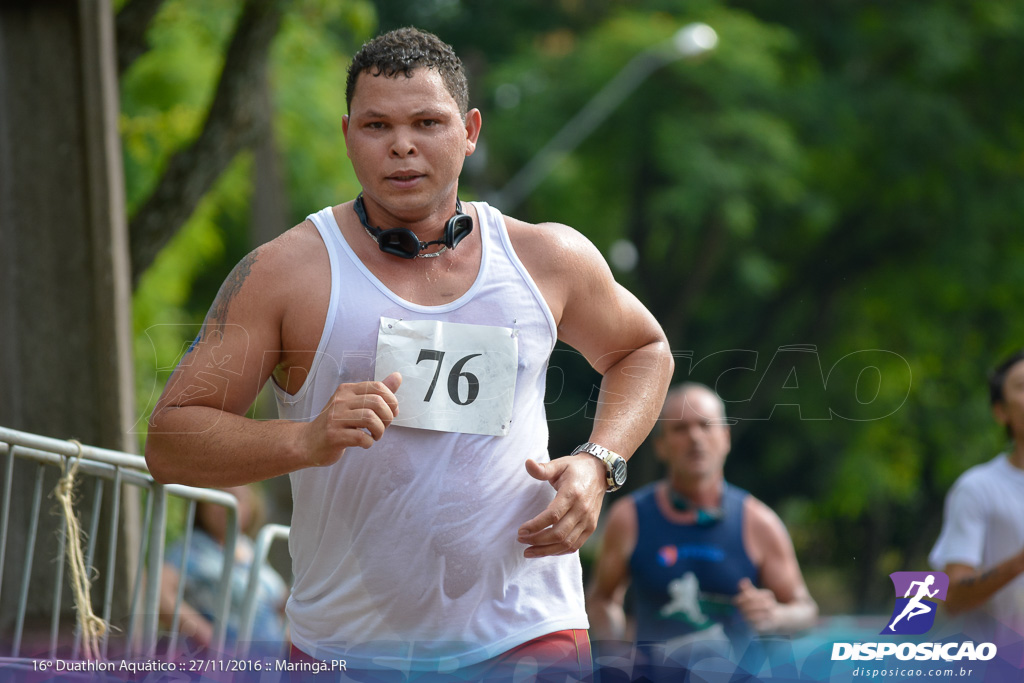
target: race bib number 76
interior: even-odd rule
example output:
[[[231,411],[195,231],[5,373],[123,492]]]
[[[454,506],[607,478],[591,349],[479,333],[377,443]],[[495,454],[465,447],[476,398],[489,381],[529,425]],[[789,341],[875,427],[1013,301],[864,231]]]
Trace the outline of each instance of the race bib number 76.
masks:
[[[518,364],[518,345],[515,333],[511,328],[437,321],[407,321],[381,317],[376,356],[375,380],[382,380],[394,371],[402,373],[402,383],[395,395],[399,404],[399,414],[392,424],[402,426],[441,431],[501,436],[509,434]]]

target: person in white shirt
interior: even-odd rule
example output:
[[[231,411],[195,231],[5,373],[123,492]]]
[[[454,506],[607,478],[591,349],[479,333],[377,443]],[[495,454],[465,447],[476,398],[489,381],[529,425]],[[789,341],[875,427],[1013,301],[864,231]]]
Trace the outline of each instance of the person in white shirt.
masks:
[[[1011,441],[1009,449],[988,462],[970,468],[959,477],[947,496],[941,533],[929,556],[931,564],[948,575],[949,585],[945,608],[950,615],[967,616],[967,628],[982,628],[991,633],[992,628],[1007,627],[1020,634],[1024,634],[1024,350],[1020,350],[1003,361],[991,374],[989,384],[992,409],[996,420],[1004,426]]]

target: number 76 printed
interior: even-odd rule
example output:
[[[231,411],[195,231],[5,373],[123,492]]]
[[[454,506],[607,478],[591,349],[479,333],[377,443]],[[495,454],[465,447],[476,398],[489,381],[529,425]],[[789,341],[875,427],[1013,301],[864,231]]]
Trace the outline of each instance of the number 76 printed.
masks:
[[[411,321],[381,318],[376,357],[375,379],[382,379],[395,371],[402,373],[402,384],[396,393],[399,404],[399,414],[393,425],[433,430],[502,436],[509,431],[518,365],[518,340],[510,328],[438,321]]]

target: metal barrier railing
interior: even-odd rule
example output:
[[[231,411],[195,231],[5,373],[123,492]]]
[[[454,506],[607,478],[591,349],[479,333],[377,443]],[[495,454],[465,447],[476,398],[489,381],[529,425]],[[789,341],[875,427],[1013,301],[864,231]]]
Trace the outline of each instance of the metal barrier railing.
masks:
[[[70,624],[64,606],[65,559],[70,541],[65,517],[56,517],[53,552],[47,551],[57,564],[55,586],[33,585],[33,562],[40,540],[40,529],[55,526],[52,516],[49,526],[43,512],[44,480],[52,467],[63,474],[74,465],[80,491],[91,484],[91,505],[76,510],[83,530],[85,567],[92,573],[101,537],[104,541],[103,572],[91,575],[99,579],[89,592],[101,606],[99,617],[109,624],[115,593],[126,587],[115,586],[115,567],[131,567],[128,589],[129,603],[126,626],[117,635],[120,641],[119,657],[155,657],[159,635],[160,599],[169,499],[182,499],[187,507],[183,556],[178,568],[181,577],[169,631],[163,632],[169,639],[165,652],[174,652],[179,635],[179,620],[192,526],[197,503],[206,502],[222,506],[227,510],[227,532],[216,607],[213,617],[213,651],[223,652],[231,592],[230,586],[239,524],[236,498],[225,491],[177,485],[162,485],[153,481],[141,456],[45,437],[0,427],[0,455],[3,459],[2,500],[0,504],[0,598],[8,598],[2,578],[12,558],[24,559],[16,592],[12,631],[8,634],[0,627],[0,664],[36,657],[80,657],[83,637],[79,623]],[[46,647],[29,653],[23,652],[29,594],[41,590],[53,592]],[[31,500],[27,526],[18,547],[12,547],[11,527],[14,482],[30,482]],[[257,554],[250,576],[255,577],[271,543],[275,538],[287,537],[288,527],[268,525],[257,541]],[[251,632],[256,585],[251,580],[243,610],[243,637]],[[101,638],[99,656],[108,657],[112,635],[109,630]],[[125,515],[125,498],[134,496],[138,504],[133,506],[135,513]],[[132,529],[137,533],[137,547],[126,547]],[[16,477],[15,462],[21,463]]]
[[[254,552],[254,557],[250,570],[240,621],[238,639],[241,648],[236,654],[241,657],[246,657],[251,642],[256,610],[257,593],[259,586],[259,573],[260,567],[266,564],[271,545],[278,540],[287,540],[290,532],[290,527],[277,524],[267,524],[261,528],[257,536]]]

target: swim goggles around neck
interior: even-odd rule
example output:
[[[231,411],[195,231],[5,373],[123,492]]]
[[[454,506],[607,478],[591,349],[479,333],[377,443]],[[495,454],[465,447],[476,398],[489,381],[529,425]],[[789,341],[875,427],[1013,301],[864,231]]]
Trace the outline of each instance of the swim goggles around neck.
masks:
[[[695,515],[694,522],[697,526],[709,526],[715,524],[724,517],[724,509],[721,507],[711,507],[707,508],[695,506],[688,498],[674,489],[670,484],[668,488],[669,497],[671,505],[676,511],[691,513]]]
[[[462,211],[461,201],[457,199],[455,215],[447,221],[442,239],[422,243],[412,230],[404,227],[385,229],[368,225],[362,192],[353,203],[354,210],[365,230],[378,245],[381,251],[406,259],[437,257],[448,249],[452,249],[473,231],[473,219]],[[432,253],[420,253],[425,249],[433,245],[441,245],[441,249]]]

